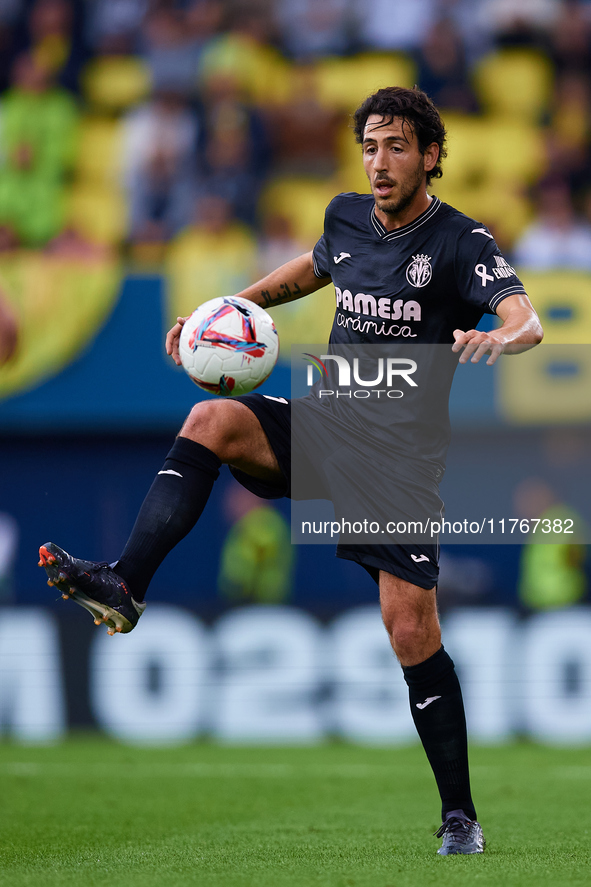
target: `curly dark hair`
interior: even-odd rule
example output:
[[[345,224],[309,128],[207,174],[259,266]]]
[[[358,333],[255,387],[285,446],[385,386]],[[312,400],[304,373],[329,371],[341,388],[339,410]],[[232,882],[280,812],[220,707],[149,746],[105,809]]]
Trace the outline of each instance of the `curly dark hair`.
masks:
[[[382,125],[388,125],[395,118],[399,118],[416,133],[420,153],[424,154],[427,147],[434,142],[439,146],[439,158],[434,168],[427,172],[427,185],[431,180],[442,176],[441,161],[447,156],[446,145],[446,131],[439,113],[431,99],[417,85],[413,89],[398,87],[389,87],[380,89],[366,99],[354,113],[354,131],[357,143],[362,144],[365,126],[370,115],[379,115],[382,119]]]

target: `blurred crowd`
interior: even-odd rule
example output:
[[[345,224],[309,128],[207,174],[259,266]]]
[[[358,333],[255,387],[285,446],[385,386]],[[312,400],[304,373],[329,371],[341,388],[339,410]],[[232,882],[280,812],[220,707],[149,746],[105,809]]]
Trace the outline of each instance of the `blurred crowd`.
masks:
[[[262,274],[312,245],[321,230],[323,207],[340,190],[366,190],[359,155],[350,128],[351,114],[365,95],[382,85],[420,85],[440,106],[449,131],[449,156],[435,193],[491,226],[500,244],[521,267],[591,269],[591,0],[216,0],[0,0],[0,252],[28,247],[77,257],[122,252],[129,262],[143,268],[170,263],[181,277],[224,275],[211,287],[238,288],[242,278]]]

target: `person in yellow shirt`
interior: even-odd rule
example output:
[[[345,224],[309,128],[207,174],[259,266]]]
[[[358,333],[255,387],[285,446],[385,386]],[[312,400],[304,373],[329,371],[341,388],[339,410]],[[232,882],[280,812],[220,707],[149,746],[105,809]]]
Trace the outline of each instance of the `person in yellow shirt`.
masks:
[[[169,283],[169,310],[171,320],[190,314],[203,302],[242,290],[257,278],[257,242],[249,228],[233,218],[231,203],[220,196],[208,193],[197,201],[195,222],[180,233],[170,244],[166,264]]]
[[[532,610],[549,610],[573,605],[583,600],[587,592],[587,579],[584,567],[587,550],[579,541],[586,536],[581,517],[574,509],[559,501],[553,489],[543,479],[529,478],[520,484],[515,493],[516,505],[520,513],[529,518],[539,518],[547,526],[558,526],[553,522],[559,520],[564,527],[566,520],[571,520],[574,531],[572,537],[552,532],[545,534],[537,532],[535,538],[545,541],[530,541],[523,548],[520,560],[518,594],[520,602]]]
[[[223,596],[234,601],[252,601],[264,604],[276,604],[284,602],[290,596],[295,549],[291,544],[289,524],[281,513],[267,502],[258,498],[243,487],[233,486],[228,490],[225,509],[233,523],[223,543],[218,578],[218,589]]]

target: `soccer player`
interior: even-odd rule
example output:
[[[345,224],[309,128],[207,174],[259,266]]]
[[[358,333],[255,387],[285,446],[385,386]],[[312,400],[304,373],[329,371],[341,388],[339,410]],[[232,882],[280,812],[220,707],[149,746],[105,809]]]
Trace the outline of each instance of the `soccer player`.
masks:
[[[459,355],[459,362],[477,362],[486,354],[491,365],[503,351],[522,350],[541,342],[542,328],[519,279],[500,253],[489,230],[426,192],[431,180],[440,176],[445,149],[445,130],[437,109],[421,90],[391,87],[372,94],[355,113],[355,128],[372,194],[339,194],[327,208],[324,232],[313,251],[294,259],[238,295],[267,307],[309,295],[333,280],[337,301],[331,344],[444,344]],[[51,542],[40,548],[40,559],[52,583],[107,624],[109,632],[133,630],[145,607],[144,595],[154,572],[170,550],[192,529],[206,504],[222,463],[228,464],[239,481],[258,495],[271,498],[290,494],[290,402],[284,398],[252,394],[233,399],[201,402],[192,409],[144,501],[130,537],[119,559],[110,566],[73,558]],[[434,774],[442,800],[441,855],[482,853],[485,844],[471,796],[463,700],[453,662],[442,645],[436,605],[437,546],[388,545],[341,545],[337,553],[363,565],[377,581],[384,623],[408,685],[412,715]],[[181,317],[165,338],[167,353],[179,364],[178,340],[185,319]],[[484,312],[497,313],[503,324],[492,333],[474,329]]]

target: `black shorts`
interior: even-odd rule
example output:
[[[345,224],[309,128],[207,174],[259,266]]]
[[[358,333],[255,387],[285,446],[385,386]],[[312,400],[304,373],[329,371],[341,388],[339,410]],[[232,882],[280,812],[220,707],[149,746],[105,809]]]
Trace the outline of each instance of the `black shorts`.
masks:
[[[291,403],[289,399],[254,393],[232,398],[248,407],[257,417],[275,455],[282,474],[282,481],[272,484],[254,477],[234,467],[230,467],[232,474],[243,486],[259,497],[266,499],[291,497],[292,442]],[[439,544],[347,544],[339,543],[336,552],[338,557],[354,561],[364,567],[377,583],[380,570],[390,573],[410,583],[429,590],[437,584],[439,572]],[[305,498],[331,499],[331,494],[327,488],[326,479],[309,463],[309,494]],[[299,452],[298,459],[300,464],[305,457]]]

